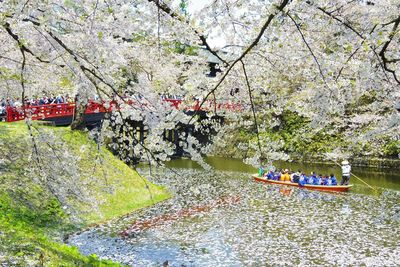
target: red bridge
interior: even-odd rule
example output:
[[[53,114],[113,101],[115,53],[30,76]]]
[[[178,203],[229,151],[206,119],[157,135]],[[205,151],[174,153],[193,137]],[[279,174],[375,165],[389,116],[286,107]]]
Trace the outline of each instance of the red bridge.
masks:
[[[33,120],[47,120],[54,121],[58,119],[64,119],[65,123],[60,124],[69,124],[73,119],[75,111],[75,103],[64,103],[62,104],[51,104],[35,106],[13,107],[8,106],[6,109],[6,122],[13,122],[23,120],[27,117]],[[212,101],[207,101],[200,109],[200,102],[196,101],[191,105],[187,105],[184,100],[169,99],[165,99],[162,101],[169,103],[171,107],[179,110],[190,111],[204,111],[206,112],[215,110],[233,112],[242,111],[244,107],[240,104],[234,104],[230,102],[225,102],[215,103]],[[117,109],[117,104],[114,102],[109,102],[108,106],[106,104],[92,101],[86,106],[85,116],[90,117],[97,117],[99,116]],[[135,105],[140,105],[132,101],[128,104]],[[146,107],[146,104],[140,104],[142,106]],[[98,120],[98,118],[93,118],[93,120]],[[65,122],[69,121],[69,123]]]

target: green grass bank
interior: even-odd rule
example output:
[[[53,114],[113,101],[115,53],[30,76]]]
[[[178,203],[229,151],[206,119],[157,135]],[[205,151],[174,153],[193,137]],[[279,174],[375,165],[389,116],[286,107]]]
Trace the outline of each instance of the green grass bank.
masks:
[[[0,123],[0,264],[27,266],[119,266],[113,262],[99,260],[95,255],[87,256],[80,254],[76,248],[61,243],[64,235],[91,225],[112,219],[169,198],[170,194],[163,187],[155,185],[147,181],[104,148],[96,145],[87,132],[72,131],[68,128],[47,126],[35,123],[29,128],[24,122],[17,123]]]

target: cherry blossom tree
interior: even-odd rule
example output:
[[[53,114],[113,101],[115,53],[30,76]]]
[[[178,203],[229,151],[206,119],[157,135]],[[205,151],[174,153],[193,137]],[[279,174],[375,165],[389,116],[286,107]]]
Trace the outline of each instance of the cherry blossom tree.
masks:
[[[238,125],[253,125],[257,136],[254,159],[262,158],[269,161],[284,157],[281,153],[266,153],[281,150],[282,145],[259,134],[280,124],[280,115],[287,109],[309,119],[314,131],[318,131],[331,124],[333,132],[344,131],[349,139],[355,135],[355,140],[378,139],[383,134],[398,140],[399,118],[394,106],[400,99],[399,40],[400,6],[396,0],[372,1],[291,1],[287,0],[269,1],[216,0],[190,15],[185,8],[191,3],[154,0],[142,1],[114,1],[84,0],[79,1],[24,1],[20,2],[4,1],[0,7],[1,73],[0,79],[2,95],[26,96],[38,95],[44,92],[67,92],[79,95],[78,115],[82,114],[88,100],[97,94],[102,100],[117,100],[122,108],[115,113],[116,121],[104,123],[104,130],[114,123],[129,133],[121,139],[135,139],[126,123],[127,119],[141,121],[150,129],[145,144],[136,141],[134,148],[143,159],[155,161],[164,160],[173,152],[172,145],[161,137],[164,131],[176,127],[180,123],[192,123],[201,128],[195,114],[188,116],[163,104],[160,96],[167,93],[185,96],[187,100],[197,97],[202,99],[201,107],[211,100],[226,99],[243,103],[248,107],[244,115],[226,114],[227,127],[234,128]],[[214,78],[207,78],[208,64],[198,49],[204,49],[220,61],[221,72]],[[225,38],[227,45],[222,50],[211,47],[209,35]],[[199,141],[189,139],[188,153],[199,153]],[[146,105],[129,105],[129,97],[135,99],[139,96]],[[78,116],[72,126],[79,129],[83,120]],[[112,139],[114,132],[105,130],[104,137]],[[202,153],[210,152],[210,146],[202,149]],[[225,127],[217,129],[224,134]]]

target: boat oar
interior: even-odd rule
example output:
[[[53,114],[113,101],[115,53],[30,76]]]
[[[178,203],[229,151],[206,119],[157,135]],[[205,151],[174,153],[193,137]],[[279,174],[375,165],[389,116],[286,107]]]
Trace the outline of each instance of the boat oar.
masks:
[[[373,187],[367,183],[362,179],[354,174],[350,172],[350,174],[354,176],[356,178],[362,182],[370,188],[374,190],[375,192],[379,192],[378,191],[375,187]]]
[[[370,188],[376,192],[378,192],[376,188],[373,187],[366,182],[362,179],[353,173],[351,171],[350,174],[366,185]],[[341,165],[333,159],[331,159],[334,163],[341,167]]]

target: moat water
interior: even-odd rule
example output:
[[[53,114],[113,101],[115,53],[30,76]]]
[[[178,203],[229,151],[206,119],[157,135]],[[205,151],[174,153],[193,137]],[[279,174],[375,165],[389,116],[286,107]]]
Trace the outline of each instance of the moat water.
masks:
[[[298,188],[291,188],[254,182],[249,176],[257,170],[237,160],[211,157],[206,160],[214,170],[204,170],[193,161],[183,159],[171,161],[166,168],[152,168],[151,176],[148,167],[143,166],[138,170],[153,182],[164,185],[174,194],[173,198],[106,224],[70,237],[69,244],[76,246],[84,254],[96,254],[101,258],[108,259],[132,266],[284,266],[300,265],[305,266],[329,266],[333,265],[346,266],[397,266],[400,261],[400,174],[362,168],[353,168],[354,173],[376,189],[372,190],[356,179],[352,178],[353,190],[347,193],[333,193],[314,191]],[[339,177],[340,167],[312,164],[276,163],[277,167],[325,174],[335,173]]]

